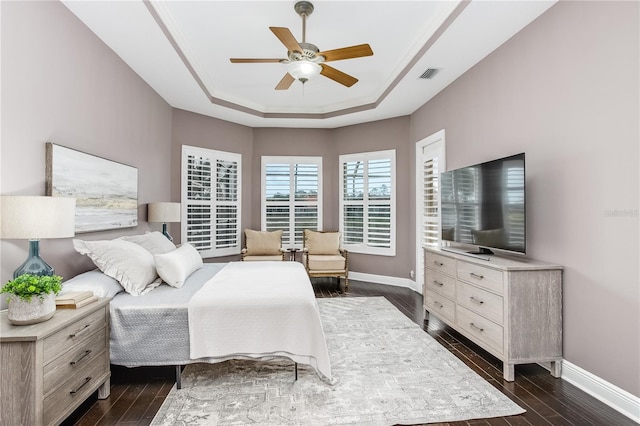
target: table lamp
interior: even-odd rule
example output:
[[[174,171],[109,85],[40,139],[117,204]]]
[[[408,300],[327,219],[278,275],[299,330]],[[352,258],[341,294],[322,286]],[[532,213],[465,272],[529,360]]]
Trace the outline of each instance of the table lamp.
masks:
[[[167,222],[181,222],[181,204],[174,202],[157,202],[148,204],[148,222],[157,223],[162,223],[163,227],[162,232],[170,241],[174,241],[167,230]]]
[[[29,253],[27,259],[14,273],[14,279],[23,274],[42,275],[53,275],[55,270],[40,257],[39,248],[39,240],[44,239],[73,237],[75,233],[75,206],[76,202],[75,198],[42,196],[18,196],[2,195],[0,199],[0,239],[29,239]]]

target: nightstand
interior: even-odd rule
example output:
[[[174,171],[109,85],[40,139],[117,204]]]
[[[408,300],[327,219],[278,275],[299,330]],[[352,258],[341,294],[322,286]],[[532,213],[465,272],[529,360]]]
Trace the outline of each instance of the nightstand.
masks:
[[[0,312],[0,407],[0,425],[58,425],[94,392],[98,389],[98,399],[108,398],[110,391],[109,325],[109,299],[105,298],[81,308],[57,310],[53,318],[41,323],[25,326],[14,326],[7,321],[7,311]]]

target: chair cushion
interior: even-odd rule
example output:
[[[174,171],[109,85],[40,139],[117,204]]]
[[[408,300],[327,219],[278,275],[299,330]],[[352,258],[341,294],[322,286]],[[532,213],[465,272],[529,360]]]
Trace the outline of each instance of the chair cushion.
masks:
[[[311,271],[345,271],[346,260],[343,256],[339,255],[318,255],[308,254],[309,260],[308,264]]]
[[[257,231],[247,229],[245,232],[247,255],[250,256],[273,255],[277,255],[281,254],[281,244],[282,230],[272,231],[273,232]]]
[[[305,247],[310,255],[339,255],[340,241],[340,232],[318,232],[309,230],[305,230]]]
[[[269,255],[253,256],[249,255],[243,257],[243,261],[281,261],[283,260],[282,255]]]

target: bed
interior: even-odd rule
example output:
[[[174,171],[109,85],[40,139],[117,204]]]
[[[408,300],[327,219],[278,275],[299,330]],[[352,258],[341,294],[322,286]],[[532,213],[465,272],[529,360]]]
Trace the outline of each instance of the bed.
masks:
[[[265,360],[277,358],[287,358],[295,362],[312,366],[320,377],[331,380],[331,368],[326,344],[312,287],[303,265],[297,262],[233,262],[225,264],[208,263],[192,273],[180,288],[160,285],[142,296],[134,296],[125,292],[118,293],[111,301],[111,364],[129,367],[176,365],[177,382],[180,387],[180,366],[200,362],[214,363],[239,358]]]

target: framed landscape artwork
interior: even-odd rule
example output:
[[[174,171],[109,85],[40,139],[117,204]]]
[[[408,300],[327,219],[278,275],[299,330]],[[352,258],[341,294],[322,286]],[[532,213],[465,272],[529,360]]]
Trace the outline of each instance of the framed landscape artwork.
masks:
[[[137,168],[78,151],[48,142],[46,146],[46,194],[52,196],[76,197],[75,233],[81,233],[137,226],[138,200],[138,172]]]

